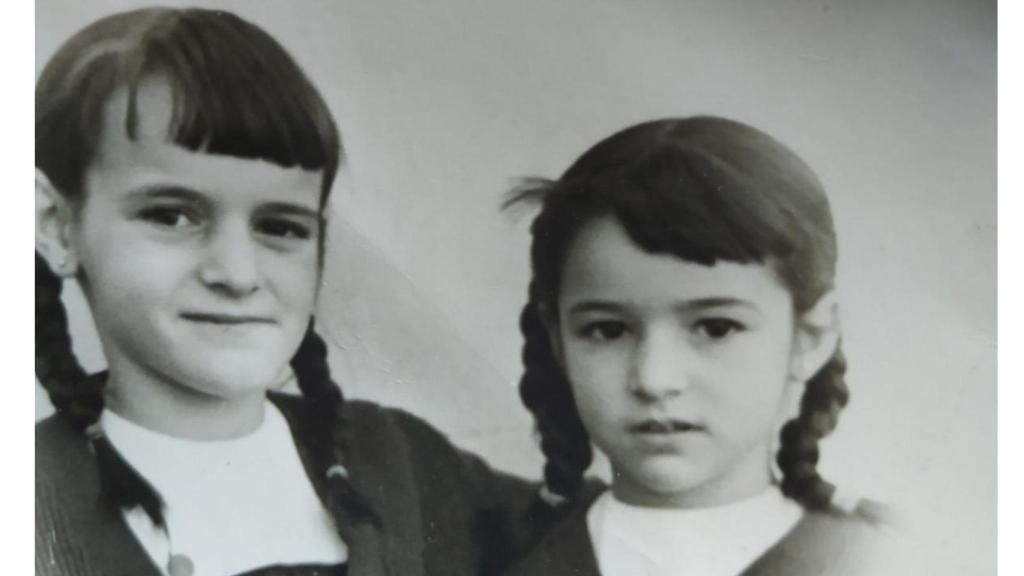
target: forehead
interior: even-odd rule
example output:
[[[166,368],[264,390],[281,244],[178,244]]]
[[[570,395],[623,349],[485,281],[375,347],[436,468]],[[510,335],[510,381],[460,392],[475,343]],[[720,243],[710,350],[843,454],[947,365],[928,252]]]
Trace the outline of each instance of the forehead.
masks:
[[[154,76],[139,83],[136,98],[137,119],[134,139],[130,138],[126,130],[129,104],[129,92],[125,87],[114,92],[105,107],[94,160],[86,172],[86,187],[90,192],[123,190],[129,188],[160,184],[177,186],[212,195],[226,194],[241,195],[257,200],[297,203],[315,210],[318,206],[322,173],[318,170],[305,170],[298,167],[286,168],[268,161],[192,151],[173,143],[170,136],[174,110],[172,91],[166,81]]]
[[[690,300],[717,298],[739,299],[761,307],[789,306],[789,294],[770,265],[755,263],[744,264],[722,261],[710,266],[684,260],[670,254],[652,254],[637,246],[620,223],[612,217],[603,217],[584,225],[569,244],[562,270],[559,299],[564,303],[590,299],[604,299],[648,305],[674,305]]]

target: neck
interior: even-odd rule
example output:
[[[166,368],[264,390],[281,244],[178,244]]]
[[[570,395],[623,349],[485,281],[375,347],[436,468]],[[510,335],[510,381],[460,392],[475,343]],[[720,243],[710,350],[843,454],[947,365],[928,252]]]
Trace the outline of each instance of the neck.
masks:
[[[256,430],[263,421],[265,400],[265,395],[262,391],[228,398],[208,394],[180,384],[164,382],[152,377],[141,375],[119,373],[111,366],[109,380],[105,390],[105,406],[122,417],[150,430],[174,437],[192,440],[223,440],[244,436]]]

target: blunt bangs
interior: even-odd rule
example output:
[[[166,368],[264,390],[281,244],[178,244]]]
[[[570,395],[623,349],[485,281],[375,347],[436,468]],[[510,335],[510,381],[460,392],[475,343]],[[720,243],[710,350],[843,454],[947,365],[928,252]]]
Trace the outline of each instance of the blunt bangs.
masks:
[[[282,166],[324,171],[321,202],[325,202],[342,156],[340,139],[334,120],[320,94],[283,48],[261,29],[227,12],[196,9],[183,10],[149,9],[120,14],[97,22],[70,39],[51,60],[37,84],[37,164],[65,193],[77,194],[85,168],[92,159],[105,104],[113,92],[124,87],[130,96],[124,130],[134,139],[138,121],[137,92],[142,81],[157,76],[166,79],[172,92],[173,114],[167,130],[169,140],[189,150],[271,161]]]
[[[811,305],[833,283],[836,258],[836,240],[828,201],[820,181],[801,159],[773,138],[748,126],[721,118],[696,117],[684,119],[651,122],[631,127],[595,145],[578,159],[557,182],[536,181],[516,191],[510,203],[536,198],[543,202],[542,210],[534,224],[533,259],[536,278],[551,302],[558,293],[562,263],[571,240],[582,226],[600,217],[612,217],[619,221],[636,244],[649,253],[667,254],[708,266],[723,262],[771,264],[786,284],[798,309]]]

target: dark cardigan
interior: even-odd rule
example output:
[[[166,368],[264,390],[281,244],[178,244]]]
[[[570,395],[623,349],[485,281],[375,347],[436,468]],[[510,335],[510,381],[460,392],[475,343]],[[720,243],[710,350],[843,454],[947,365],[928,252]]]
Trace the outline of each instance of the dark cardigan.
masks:
[[[344,416],[353,442],[344,459],[351,483],[367,500],[382,522],[380,527],[352,518],[343,518],[349,555],[348,573],[361,576],[388,575],[395,576],[492,574],[517,554],[512,545],[525,546],[534,530],[511,532],[506,526],[530,526],[530,512],[540,507],[536,486],[492,471],[481,459],[454,448],[444,436],[422,421],[406,413],[365,402],[348,401]],[[97,465],[86,438],[57,414],[36,425],[36,574],[48,576],[159,576],[160,573],[127,526],[120,510],[101,494]],[[323,479],[318,476],[310,453],[309,407],[304,399],[273,393],[269,396],[285,415],[303,463],[318,494],[324,499]]]
[[[824,511],[806,512],[794,527],[775,545],[768,550],[738,576],[821,576],[825,575],[866,576],[878,574],[867,566],[874,563],[870,557],[879,534],[875,521],[859,510],[849,514],[836,509]],[[508,576],[600,576],[596,556],[587,526],[587,511],[606,487],[595,482],[586,485],[582,493],[563,514],[562,518],[531,551],[504,574]],[[686,567],[680,567],[683,574]]]

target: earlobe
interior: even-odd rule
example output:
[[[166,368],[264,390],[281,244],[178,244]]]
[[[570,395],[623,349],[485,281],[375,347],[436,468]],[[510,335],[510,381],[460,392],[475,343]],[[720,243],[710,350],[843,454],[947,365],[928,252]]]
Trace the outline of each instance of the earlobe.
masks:
[[[840,332],[837,301],[833,291],[829,291],[810,309],[801,315],[797,320],[793,353],[791,358],[790,373],[791,378],[796,381],[805,382],[814,376],[829,360],[838,348]]]
[[[36,223],[36,250],[47,262],[53,272],[63,277],[72,277],[78,272],[78,258],[71,239],[72,211],[68,202],[53,185],[45,174],[37,168],[35,175]]]

